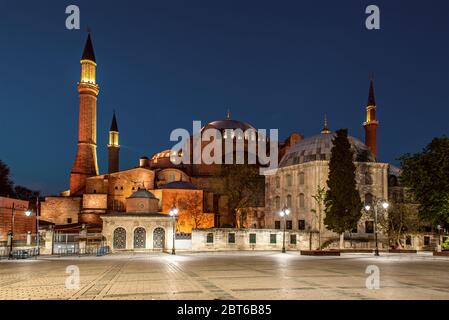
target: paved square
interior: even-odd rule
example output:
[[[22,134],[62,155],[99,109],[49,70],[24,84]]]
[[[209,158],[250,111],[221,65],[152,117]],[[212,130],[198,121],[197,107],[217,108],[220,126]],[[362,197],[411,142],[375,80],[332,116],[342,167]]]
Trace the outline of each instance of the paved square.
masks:
[[[449,299],[449,259],[420,254],[383,254],[380,258],[365,254],[346,254],[339,257],[307,257],[295,252],[284,254],[276,252],[242,252],[218,253],[180,253],[175,256],[164,254],[128,254],[99,257],[42,258],[35,260],[12,261],[0,260],[0,299],[203,299],[433,299]],[[366,268],[372,264],[380,269],[380,290],[366,289]],[[80,283],[78,288],[72,289],[66,287],[66,279],[70,276],[66,271],[67,266],[77,266],[80,272]]]

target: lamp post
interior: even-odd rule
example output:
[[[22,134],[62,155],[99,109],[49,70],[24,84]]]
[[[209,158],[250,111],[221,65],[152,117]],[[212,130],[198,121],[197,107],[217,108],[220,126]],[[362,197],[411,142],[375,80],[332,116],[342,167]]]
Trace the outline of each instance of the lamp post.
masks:
[[[170,210],[169,214],[172,218],[173,216],[173,240],[172,251],[172,255],[174,255],[176,254],[175,249],[175,245],[176,227],[176,219],[179,212],[179,211],[175,204],[174,204],[172,208]]]
[[[9,233],[10,237],[9,260],[13,258],[13,243],[14,233],[15,215],[15,211],[16,211],[15,207],[15,203],[13,201],[12,205],[11,218],[11,229]],[[25,211],[25,216],[29,217],[32,215],[32,211],[29,209]]]
[[[13,245],[14,229],[15,211],[15,204],[13,201],[12,208],[12,221],[10,235],[10,242],[9,259],[11,259],[13,258],[13,254],[12,249],[13,251]]]
[[[285,242],[286,224],[286,215],[287,217],[290,213],[290,209],[285,205],[284,206],[280,212],[280,216],[282,217],[284,222],[283,233],[283,242],[282,253],[285,253],[286,251],[285,246]]]
[[[437,251],[439,252],[442,250],[441,245],[442,247],[441,238],[441,231],[442,227],[441,225],[437,225],[438,235],[438,244]]]
[[[378,200],[376,201],[375,201],[373,206],[375,222],[374,223],[375,243],[375,251],[374,255],[379,257],[378,240],[377,224],[378,222],[378,206],[382,206],[383,209],[387,210],[389,206],[388,202],[384,200]],[[369,204],[365,205],[365,209],[368,213],[371,209],[371,206]]]

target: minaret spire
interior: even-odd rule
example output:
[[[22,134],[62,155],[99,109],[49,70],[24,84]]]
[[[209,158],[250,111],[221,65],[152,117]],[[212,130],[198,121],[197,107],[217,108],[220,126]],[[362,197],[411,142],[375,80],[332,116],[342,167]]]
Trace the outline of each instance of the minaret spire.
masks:
[[[108,156],[108,173],[113,173],[119,171],[119,153],[120,149],[119,140],[119,132],[116,117],[115,111],[114,110],[109,133]]]
[[[227,110],[227,114],[226,119],[229,120],[231,119],[231,113],[229,107]]]
[[[322,130],[321,131],[322,134],[328,134],[332,132],[328,129],[328,126],[327,115],[325,112],[324,117],[324,125]]]
[[[94,62],[96,62],[93,46],[92,42],[91,35],[90,31],[88,31],[88,35],[83,52],[81,60],[88,60]]]
[[[377,128],[379,127],[379,123],[376,116],[376,103],[374,89],[374,80],[372,75],[370,78],[370,85],[369,90],[368,101],[366,109],[366,121],[364,122],[365,132],[365,143],[368,147],[375,158],[377,158]]]

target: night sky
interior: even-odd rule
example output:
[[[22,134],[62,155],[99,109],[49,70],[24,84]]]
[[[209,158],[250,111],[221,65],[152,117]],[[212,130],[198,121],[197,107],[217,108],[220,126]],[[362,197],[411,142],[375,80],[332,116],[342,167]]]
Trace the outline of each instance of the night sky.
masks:
[[[90,26],[98,65],[96,77],[101,89],[97,109],[97,140],[100,172],[107,170],[107,138],[113,110],[116,109],[120,135],[122,169],[137,166],[139,156],[151,154],[174,145],[169,140],[170,131],[175,128],[191,129],[193,120],[210,121],[225,118],[227,109],[231,108],[232,118],[248,122],[257,128],[279,128],[282,139],[294,131],[310,136],[320,132],[323,122],[323,114],[327,112],[331,129],[348,128],[351,135],[364,140],[363,126],[370,74],[375,73],[376,95],[380,125],[378,142],[379,160],[394,163],[401,154],[420,151],[433,137],[449,133],[449,0],[404,1],[357,0],[301,1],[222,0],[152,1],[4,1],[0,2],[1,75],[0,80],[0,158],[10,166],[15,182],[53,195],[69,187],[69,173],[75,157],[77,138],[79,61]],[[381,12],[381,31],[368,31],[365,27],[365,7],[370,4],[379,5]],[[81,9],[81,30],[66,30],[65,7],[76,3]]]

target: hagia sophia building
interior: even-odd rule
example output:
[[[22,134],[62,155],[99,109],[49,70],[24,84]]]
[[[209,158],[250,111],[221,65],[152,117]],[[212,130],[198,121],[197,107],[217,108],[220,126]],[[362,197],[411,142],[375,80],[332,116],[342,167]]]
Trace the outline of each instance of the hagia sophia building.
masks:
[[[41,205],[41,219],[62,232],[79,232],[85,229],[102,235],[110,246],[117,250],[124,249],[160,249],[169,248],[173,228],[178,233],[191,234],[193,229],[218,230],[223,227],[236,227],[228,211],[226,197],[223,193],[223,183],[215,173],[214,165],[196,164],[184,164],[174,165],[170,159],[171,150],[160,151],[149,158],[144,156],[136,160],[136,167],[120,170],[119,122],[114,112],[109,134],[107,173],[100,173],[97,161],[97,100],[100,90],[96,80],[96,61],[92,40],[89,33],[81,59],[81,76],[78,84],[79,100],[78,144],[74,163],[70,173],[70,189],[57,196],[48,196]],[[313,196],[319,186],[326,187],[333,135],[325,120],[324,128],[317,135],[307,138],[297,133],[291,134],[285,141],[279,142],[279,168],[267,171],[262,181],[264,193],[255,195],[257,204],[249,209],[249,213],[241,227],[256,229],[281,229],[281,221],[278,212],[286,204],[292,212],[287,222],[288,231],[298,233],[288,241],[293,246],[304,231],[317,230],[319,224],[315,213],[317,208]],[[387,199],[389,195],[389,185],[394,177],[389,172],[393,170],[389,164],[376,162],[377,147],[376,134],[379,124],[376,115],[376,106],[373,81],[371,80],[365,120],[365,143],[354,137],[349,137],[357,170],[357,181],[362,201],[369,203],[375,198]],[[204,128],[213,128],[223,131],[227,129],[255,129],[250,124],[232,119],[229,112],[225,119],[208,123]],[[359,227],[353,231],[361,236],[372,233],[372,221],[360,221]],[[180,211],[175,225],[168,212],[175,205]],[[207,243],[209,238],[212,231],[207,233]]]

